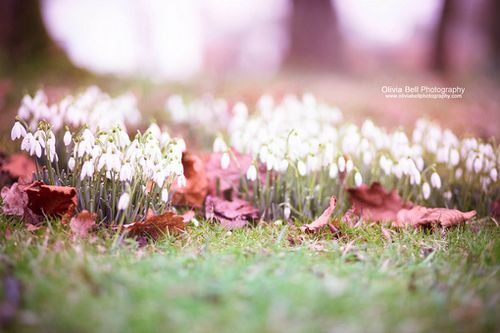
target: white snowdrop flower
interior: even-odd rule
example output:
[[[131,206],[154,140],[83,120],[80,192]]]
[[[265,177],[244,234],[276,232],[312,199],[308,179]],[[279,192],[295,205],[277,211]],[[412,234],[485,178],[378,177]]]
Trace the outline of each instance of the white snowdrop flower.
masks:
[[[130,182],[132,180],[133,174],[133,169],[130,163],[126,163],[121,166],[119,176],[120,181],[126,181]]]
[[[418,156],[415,160],[415,164],[418,170],[421,171],[424,169],[425,164],[423,158],[420,156]]]
[[[72,140],[72,136],[70,132],[68,131],[66,131],[64,135],[63,140],[65,146],[69,146]]]
[[[32,139],[29,151],[29,153],[31,156],[35,155],[39,158],[41,157],[42,153],[42,147],[41,142],[33,138]]]
[[[76,162],[74,158],[72,157],[70,157],[68,161],[68,167],[70,171],[73,171],[75,167]]]
[[[355,184],[358,188],[359,187],[362,185],[363,180],[361,174],[358,172],[356,172],[354,178]]]
[[[291,213],[291,209],[289,205],[287,204],[286,204],[283,211],[285,219],[288,220],[290,217]]]
[[[167,189],[163,189],[161,192],[161,199],[164,203],[168,203],[169,197],[169,193]]]
[[[122,211],[127,209],[129,205],[130,200],[130,196],[129,194],[125,192],[120,196],[117,207],[119,211]]]
[[[228,148],[226,144],[223,139],[219,136],[214,140],[213,147],[213,151],[217,153],[220,152],[226,152]]]
[[[228,153],[226,152],[222,154],[220,164],[222,169],[226,169],[229,167],[231,160],[230,162],[230,157]]]
[[[329,176],[331,179],[335,179],[338,175],[338,168],[336,164],[335,163],[331,163],[329,169]]]
[[[447,191],[443,193],[443,197],[448,201],[450,201],[452,198],[452,193],[451,191]]]
[[[344,157],[345,156],[340,156],[338,159],[337,163],[338,165],[338,169],[340,172],[344,172],[346,167],[346,161]]]
[[[34,134],[34,136],[35,140],[39,143],[42,148],[45,148],[46,135],[44,131],[40,130],[37,130]]]
[[[440,189],[442,184],[441,183],[441,179],[439,175],[435,172],[431,174],[431,184],[434,188],[439,189]]]
[[[186,177],[184,175],[180,175],[177,180],[177,184],[179,188],[182,188],[186,186],[186,181],[187,183]]]
[[[253,163],[248,169],[246,175],[247,179],[250,181],[255,181],[257,178],[257,169],[255,165]]]
[[[300,176],[305,176],[307,173],[307,167],[305,163],[301,160],[299,160],[297,164],[297,168]]]
[[[455,170],[455,177],[456,179],[460,179],[461,178],[463,174],[463,170],[460,168],[459,168]]]
[[[425,182],[422,186],[422,194],[425,200],[429,199],[431,192],[431,188],[429,184],[430,183]]]
[[[130,143],[130,139],[127,133],[122,129],[120,129],[118,133],[118,143],[121,148],[128,146]]]
[[[352,170],[354,166],[352,161],[353,160],[349,159],[346,161],[346,165],[345,169],[347,173],[350,173]]]
[[[287,159],[283,159],[278,163],[277,167],[277,171],[281,172],[285,172],[288,169],[289,163]]]
[[[83,131],[82,136],[83,140],[88,142],[89,144],[93,145],[95,142],[95,138],[92,132],[87,128]]]
[[[32,133],[27,133],[27,134],[23,139],[21,143],[21,150],[23,150],[27,152],[30,152],[35,141],[35,140]]]
[[[475,173],[479,173],[481,170],[483,166],[483,162],[481,157],[478,156],[474,161],[473,168]]]
[[[94,165],[92,161],[87,160],[84,163],[81,170],[80,178],[82,181],[87,177],[92,177],[94,173]]]
[[[397,178],[399,179],[401,178],[403,174],[403,170],[401,164],[399,163],[392,165],[392,171]]]
[[[466,169],[468,172],[472,172],[473,168],[474,161],[474,157],[471,155],[469,155],[466,160]]]
[[[421,180],[421,175],[419,171],[416,167],[413,167],[410,172],[410,181],[412,185],[416,185],[420,184]]]
[[[494,183],[495,182],[496,182],[498,178],[498,173],[496,168],[494,168],[490,170],[490,177]]]
[[[363,155],[363,162],[365,166],[371,165],[370,164],[372,161],[372,153],[368,151],[366,151]]]
[[[457,166],[459,164],[460,160],[460,156],[459,152],[455,149],[451,149],[450,153],[450,157],[449,160],[451,165],[453,166]]]
[[[275,165],[276,159],[274,156],[275,155],[269,155],[266,161],[266,167],[268,171],[271,171]]]
[[[11,131],[11,139],[14,140],[19,139],[17,138],[25,137],[27,133],[25,128],[24,127],[21,123],[16,121],[13,126],[12,130]]]

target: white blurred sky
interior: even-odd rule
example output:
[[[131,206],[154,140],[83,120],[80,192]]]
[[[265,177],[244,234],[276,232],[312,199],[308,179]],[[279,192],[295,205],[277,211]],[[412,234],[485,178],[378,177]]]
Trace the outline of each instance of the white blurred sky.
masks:
[[[229,70],[256,73],[274,73],[279,67],[287,46],[286,19],[289,9],[287,0],[131,0],[43,0],[43,13],[50,33],[61,44],[75,64],[99,73],[125,75],[145,75],[160,79],[185,80],[203,71],[218,71]],[[336,0],[335,2],[344,37],[367,46],[390,47],[407,41],[417,32],[435,21],[441,1],[431,0],[410,1],[390,0]]]

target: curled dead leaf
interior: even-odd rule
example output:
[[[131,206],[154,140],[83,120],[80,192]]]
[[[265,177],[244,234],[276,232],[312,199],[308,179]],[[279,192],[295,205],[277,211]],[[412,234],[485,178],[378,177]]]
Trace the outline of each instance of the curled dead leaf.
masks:
[[[309,224],[307,224],[301,227],[301,231],[307,233],[314,233],[316,232],[324,226],[328,224],[330,218],[334,211],[336,207],[336,203],[337,201],[335,196],[332,196],[329,201],[329,205],[325,211],[316,220]]]
[[[75,187],[57,186],[47,185],[40,181],[37,181],[27,186],[25,190],[28,196],[28,208],[35,214],[40,216],[45,215],[55,217],[61,217],[63,223],[67,223],[75,211],[77,203],[77,195]]]
[[[355,213],[361,216],[364,220],[373,221],[391,221],[396,220],[397,213],[402,209],[412,207],[412,203],[403,201],[396,191],[387,192],[380,183],[375,182],[369,187],[365,184],[363,184],[357,188],[350,188],[347,190]]]
[[[71,219],[70,224],[71,231],[77,236],[82,237],[86,237],[91,229],[95,227],[96,223],[95,223],[97,214],[91,213],[86,210],[79,213]]]
[[[415,227],[423,225],[438,224],[447,227],[463,223],[471,219],[476,215],[476,211],[464,212],[455,209],[439,208],[428,208],[421,206],[416,206],[410,209],[402,209],[397,214],[397,218],[394,223],[395,226],[405,226],[409,225]]]
[[[180,205],[196,207],[201,207],[208,192],[208,181],[204,163],[200,157],[194,154],[188,152],[184,152],[182,158],[182,162],[184,170],[184,175],[186,178],[186,184],[183,188],[178,187],[177,182],[173,182],[172,189],[175,193],[172,199],[173,205]]]
[[[128,235],[132,237],[141,237],[148,236],[154,239],[156,239],[168,233],[173,235],[177,235],[185,230],[186,225],[182,216],[177,215],[172,212],[166,212],[166,213],[159,215],[146,218],[145,220],[124,225],[124,230],[128,230]]]
[[[205,202],[205,217],[210,220],[216,220],[225,228],[229,230],[240,228],[244,227],[249,221],[258,219],[259,215],[258,209],[254,207],[251,203],[241,199],[235,198],[231,201],[229,201],[210,195],[208,195]]]

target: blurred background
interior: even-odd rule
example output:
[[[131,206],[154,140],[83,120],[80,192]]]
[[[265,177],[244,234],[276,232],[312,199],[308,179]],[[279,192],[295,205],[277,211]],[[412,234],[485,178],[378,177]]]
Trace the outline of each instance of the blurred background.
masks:
[[[214,0],[0,0],[0,94],[1,124],[9,124],[23,94],[44,87],[53,98],[94,83],[114,94],[129,89],[138,96],[143,112],[160,113],[167,95],[178,93],[193,97],[208,93],[234,101],[241,100],[252,103],[263,93],[271,93],[278,97],[284,94],[310,92],[342,109],[347,118],[359,122],[367,116],[388,127],[412,125],[416,118],[426,115],[459,132],[486,137],[500,137],[500,105],[499,88],[500,52],[500,0],[421,0],[415,3],[396,0],[279,0],[272,1]],[[381,91],[382,86],[401,86],[405,85],[457,86],[466,88],[464,98],[453,100],[415,99],[387,99]]]

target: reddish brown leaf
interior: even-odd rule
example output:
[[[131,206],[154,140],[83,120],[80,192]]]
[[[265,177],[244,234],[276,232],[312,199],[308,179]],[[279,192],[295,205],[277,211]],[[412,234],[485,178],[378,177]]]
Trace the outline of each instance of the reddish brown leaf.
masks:
[[[416,206],[410,209],[403,209],[398,212],[394,225],[399,226],[406,226],[408,225],[415,226],[435,224],[439,224],[446,227],[463,223],[471,219],[476,215],[476,211],[462,212],[454,209],[440,208],[428,208],[420,206]]]
[[[350,188],[347,190],[355,213],[359,215],[365,220],[378,221],[392,221],[396,219],[398,211],[404,208],[411,208],[413,204],[409,202],[404,203],[396,191],[387,192],[380,183],[375,182],[369,187],[365,184],[363,184],[357,188]]]
[[[132,237],[139,237],[148,236],[154,239],[156,239],[168,233],[176,236],[184,230],[186,225],[183,220],[183,217],[171,212],[166,212],[166,213],[159,215],[146,218],[146,220],[132,223],[125,225],[123,229],[128,230],[128,235]]]
[[[56,186],[47,185],[40,181],[37,181],[26,187],[25,190],[28,196],[28,208],[37,215],[43,215],[61,217],[63,223],[67,223],[75,211],[77,203],[77,195],[74,187]]]
[[[95,227],[96,214],[88,212],[87,210],[83,210],[83,211],[79,213],[71,219],[70,224],[71,231],[77,236],[82,237],[86,237],[91,229]]]
[[[196,207],[200,207],[202,206],[208,191],[208,182],[204,162],[197,155],[187,152],[188,153],[183,153],[182,160],[184,171],[184,175],[186,178],[186,185],[180,189],[175,181],[172,188],[175,192],[172,201],[174,205],[182,205]]]
[[[307,224],[301,227],[301,231],[307,233],[314,233],[318,231],[324,226],[328,224],[329,220],[335,209],[337,200],[335,196],[332,196],[329,201],[329,205],[325,211],[316,220],[309,224]]]
[[[1,172],[5,172],[11,176],[15,180],[21,177],[31,179],[32,175],[36,170],[35,162],[30,158],[24,154],[20,153],[16,153],[7,158],[5,162],[1,164],[0,169]]]
[[[207,219],[216,220],[226,229],[230,230],[243,227],[251,220],[256,220],[259,216],[258,209],[248,202],[242,199],[234,198],[231,202],[214,196],[209,195],[206,199],[205,204],[205,216]]]

